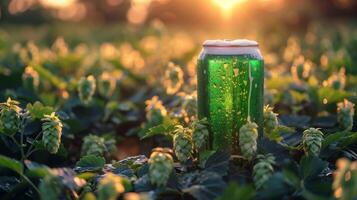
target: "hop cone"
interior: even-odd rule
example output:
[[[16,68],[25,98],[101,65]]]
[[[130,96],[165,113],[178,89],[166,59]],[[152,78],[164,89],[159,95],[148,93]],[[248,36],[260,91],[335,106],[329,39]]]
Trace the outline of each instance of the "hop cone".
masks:
[[[273,112],[273,108],[266,106],[264,109],[264,131],[266,134],[270,134],[278,125],[278,121],[277,114]]]
[[[106,174],[104,178],[103,178],[99,181],[98,190],[98,200],[116,200],[119,195],[125,191],[124,185],[123,185],[121,177],[110,172]]]
[[[209,125],[207,120],[205,117],[204,119],[198,120],[194,122],[193,123],[193,129],[192,136],[192,140],[196,149],[201,149],[205,147],[207,145],[209,137],[208,125]]]
[[[98,81],[98,90],[100,94],[101,95],[107,98],[111,97],[116,87],[116,79],[109,74],[110,73],[105,72],[103,73],[102,73]]]
[[[274,171],[273,166],[275,163],[275,158],[273,155],[269,154],[265,155],[257,155],[258,161],[254,166],[253,169],[253,177],[254,183],[257,189],[259,189],[263,187],[266,182],[270,179],[273,174]]]
[[[191,156],[192,151],[193,147],[190,129],[184,128],[184,127],[180,125],[177,125],[175,126],[173,142],[174,144],[174,150],[175,154],[180,162],[186,162]]]
[[[357,163],[356,161],[352,162],[345,158],[338,159],[336,164],[337,168],[335,172],[334,173],[334,178],[332,186],[334,190],[334,195],[337,199],[346,200],[355,199],[357,195]]]
[[[166,71],[165,70],[164,81],[164,85],[166,86],[166,90],[167,94],[175,94],[181,87],[183,83],[183,71],[180,66],[173,64],[175,63],[170,62]]]
[[[257,124],[253,122],[248,122],[240,128],[239,133],[239,144],[242,155],[248,159],[249,161],[252,160],[256,152],[257,148],[257,142],[258,132],[257,128],[258,128]]]
[[[104,153],[106,149],[103,138],[93,135],[89,135],[83,138],[84,141],[82,145],[81,154],[83,156],[87,155],[91,155],[102,156]]]
[[[323,133],[319,130],[314,128],[309,128],[303,132],[303,146],[305,154],[308,155],[319,156],[323,138]]]
[[[42,141],[47,151],[48,151],[52,154],[53,154],[57,153],[60,146],[61,141],[62,129],[63,125],[59,118],[56,116],[55,112],[52,112],[51,115],[44,115],[44,118],[41,120],[45,122],[42,125],[42,129],[43,133],[42,137]]]
[[[20,113],[21,108],[17,105],[20,103],[10,98],[8,98],[6,102],[0,104],[0,132],[5,135],[10,136],[16,133],[19,129],[21,124]]]
[[[58,177],[55,176],[50,174],[50,175],[45,176],[45,179],[44,177],[39,185],[40,196],[42,200],[55,200],[60,199],[63,187]]]
[[[24,72],[22,76],[23,85],[26,89],[30,90],[35,91],[37,90],[40,82],[39,76],[38,74],[32,67],[28,66],[29,67],[26,67]]]
[[[354,108],[354,104],[345,99],[344,101],[337,104],[338,121],[341,128],[348,131],[352,130],[353,124]]]
[[[157,148],[155,149],[154,149],[150,156],[150,158],[148,162],[149,164],[149,175],[151,183],[156,185],[160,187],[165,186],[168,180],[173,169],[173,163],[174,165],[173,159],[169,152],[172,150],[163,149],[161,148]]]
[[[146,118],[151,125],[154,126],[161,124],[165,115],[167,115],[167,111],[163,104],[161,103],[163,102],[159,100],[158,96],[153,96],[152,99],[148,100],[145,101],[146,107],[145,109],[146,113]]]
[[[87,77],[88,78],[82,77],[80,80],[78,84],[78,89],[80,100],[85,104],[86,104],[90,103],[95,92],[96,86],[96,82],[94,76],[91,75]]]

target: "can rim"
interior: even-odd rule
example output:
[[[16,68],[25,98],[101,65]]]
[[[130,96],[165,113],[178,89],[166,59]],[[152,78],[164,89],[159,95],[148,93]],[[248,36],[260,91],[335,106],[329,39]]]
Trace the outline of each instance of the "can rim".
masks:
[[[235,44],[229,45],[219,45],[207,44],[203,44],[203,47],[220,47],[224,48],[237,47],[259,47],[259,44],[253,45],[239,45]]]
[[[202,46],[204,47],[208,47],[227,48],[241,48],[248,47],[246,48],[252,47],[257,48],[255,47],[259,47],[259,43],[253,40],[243,39],[237,39],[233,40],[229,39],[219,39],[215,40],[206,40],[203,44]]]

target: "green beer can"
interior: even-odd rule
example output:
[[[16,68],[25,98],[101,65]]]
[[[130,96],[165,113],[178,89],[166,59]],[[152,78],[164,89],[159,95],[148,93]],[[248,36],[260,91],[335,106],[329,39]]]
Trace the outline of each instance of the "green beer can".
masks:
[[[203,43],[203,48],[199,56],[197,65],[198,117],[208,119],[210,126],[210,144],[213,149],[221,149],[230,150],[234,152],[238,152],[238,136],[240,127],[249,121],[254,122],[259,125],[259,133],[262,134],[263,118],[263,104],[264,76],[264,63],[257,42],[248,40],[208,40]]]

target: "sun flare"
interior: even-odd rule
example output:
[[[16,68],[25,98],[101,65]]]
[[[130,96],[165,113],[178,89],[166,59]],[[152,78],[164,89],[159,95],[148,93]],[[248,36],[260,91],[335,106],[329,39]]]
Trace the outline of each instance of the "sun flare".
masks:
[[[224,18],[228,18],[231,17],[233,8],[239,3],[246,1],[247,0],[212,0],[214,4],[218,6],[221,10],[222,14]]]

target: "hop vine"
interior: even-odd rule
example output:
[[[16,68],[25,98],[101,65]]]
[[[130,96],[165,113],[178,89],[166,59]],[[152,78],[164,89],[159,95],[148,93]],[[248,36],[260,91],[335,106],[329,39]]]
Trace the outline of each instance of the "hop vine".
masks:
[[[353,124],[354,110],[355,112],[354,107],[355,105],[351,102],[345,99],[344,101],[337,104],[338,123],[343,130],[347,130],[348,131],[352,130]]]
[[[257,146],[258,130],[257,131],[258,126],[256,123],[252,122],[248,122],[240,128],[239,133],[239,144],[242,155],[248,159],[250,162],[254,157],[255,155],[257,150]]]
[[[10,98],[8,98],[6,102],[0,104],[0,132],[5,135],[10,136],[14,135],[15,133],[19,131],[21,125],[21,121],[20,114],[21,109],[18,105],[20,103]]]
[[[43,123],[42,126],[43,135],[42,136],[42,141],[44,146],[46,150],[53,154],[57,153],[61,143],[62,127],[63,127],[62,123],[58,117],[59,116],[56,116],[55,112],[53,112],[49,115],[44,115],[44,118],[42,118]]]
[[[253,178],[255,186],[258,189],[262,188],[268,180],[272,177],[274,170],[273,165],[275,165],[275,158],[272,154],[268,154],[266,155],[259,155],[257,156],[258,162],[254,165],[253,170]]]
[[[105,147],[104,139],[95,135],[89,135],[85,137],[84,137],[82,146],[81,151],[81,156],[90,155],[102,156],[106,150],[106,145]]]
[[[264,109],[264,133],[269,134],[279,125],[277,115],[278,117],[278,114],[273,112],[273,108],[267,105]]]
[[[207,146],[209,138],[208,122],[206,118],[199,120],[193,122],[192,126],[193,126],[192,136],[192,140],[195,148],[198,150],[203,149]]]
[[[173,163],[174,165],[173,159],[171,155],[171,150],[166,148],[165,149],[161,148],[158,148],[154,149],[150,156],[150,158],[148,162],[149,164],[149,175],[151,183],[155,185],[160,187],[165,186],[169,178],[171,173],[173,170]]]
[[[323,138],[323,133],[319,130],[315,128],[309,128],[303,132],[303,138],[302,140],[303,144],[303,148],[306,155],[308,155],[319,156],[322,144]]]
[[[123,182],[122,184],[122,179],[121,177],[110,172],[105,174],[104,178],[103,178],[99,181],[98,190],[98,200],[113,200],[117,199],[118,196],[125,191],[125,188]]]
[[[81,102],[85,104],[89,104],[91,102],[96,89],[96,81],[94,77],[94,76],[91,75],[87,77],[82,77],[78,83],[78,89],[79,95]]]
[[[175,127],[173,140],[174,146],[174,150],[175,154],[179,161],[184,163],[185,162],[191,158],[192,154],[193,147],[191,134],[191,130],[180,125],[176,125]]]

